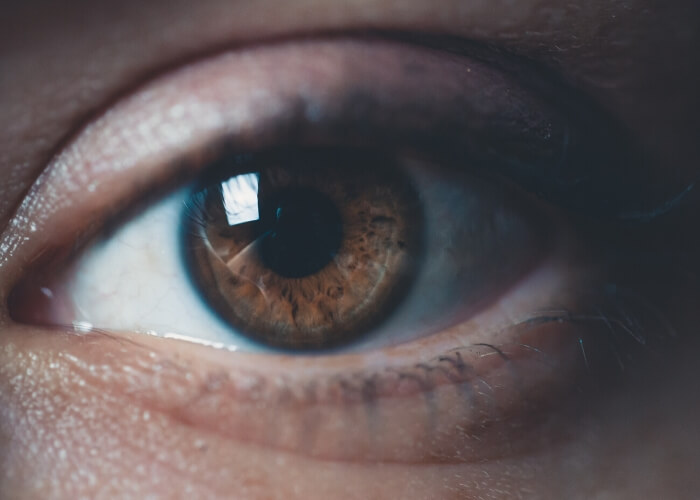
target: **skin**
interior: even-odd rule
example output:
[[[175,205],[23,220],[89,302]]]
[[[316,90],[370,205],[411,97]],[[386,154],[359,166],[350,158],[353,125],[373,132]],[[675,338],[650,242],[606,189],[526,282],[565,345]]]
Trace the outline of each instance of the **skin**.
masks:
[[[564,443],[554,442],[547,427],[532,432],[546,444],[475,463],[435,463],[330,459],[319,454],[268,446],[227,427],[216,413],[191,415],[173,401],[192,378],[217,388],[217,367],[231,367],[230,353],[142,336],[81,337],[14,323],[3,300],[0,318],[0,494],[4,498],[219,497],[249,499],[286,498],[694,498],[700,486],[696,471],[700,458],[700,398],[695,383],[700,367],[695,360],[698,288],[695,252],[700,242],[695,230],[698,204],[693,194],[680,207],[642,227],[617,236],[626,252],[618,270],[631,288],[648,298],[679,334],[653,361],[642,363],[637,375],[597,397],[587,396],[572,409]],[[0,217],[4,242],[26,230],[8,223],[39,174],[87,122],[154,76],[219,51],[274,39],[283,44],[299,36],[370,28],[452,35],[497,45],[538,62],[587,95],[627,130],[644,160],[633,172],[655,200],[670,199],[695,180],[700,157],[697,90],[700,86],[698,6],[694,1],[529,1],[447,0],[441,3],[418,0],[294,1],[102,1],[94,2],[35,2],[30,6],[16,2],[3,7],[0,50]],[[29,249],[0,250],[0,296],[4,299],[27,267]],[[327,359],[320,367],[288,357],[273,369],[302,378],[318,370],[339,370],[349,358]],[[219,406],[235,409],[240,402],[214,387]],[[275,423],[283,429],[293,410],[281,407]],[[243,357],[237,367],[254,366],[260,359]],[[572,271],[562,264],[561,275],[575,281]],[[395,409],[398,428],[404,423],[400,408]],[[101,367],[100,376],[92,376],[88,365]],[[508,307],[502,304],[489,312],[494,316]],[[68,230],[68,220],[53,231]]]

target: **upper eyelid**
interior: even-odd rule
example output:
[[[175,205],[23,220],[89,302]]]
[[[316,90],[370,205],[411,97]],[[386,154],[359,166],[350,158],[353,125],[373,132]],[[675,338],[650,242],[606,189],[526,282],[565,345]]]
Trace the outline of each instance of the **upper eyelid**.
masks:
[[[160,80],[163,76],[177,72],[188,65],[177,64],[174,68],[170,67],[151,75],[147,79],[142,79],[119,92],[105,104],[100,107],[100,111],[93,113],[90,118],[78,126],[70,133],[70,137],[59,147],[59,151],[46,166],[50,166],[66,147],[70,147],[80,135],[89,129],[95,122],[100,120],[117,105],[140,93],[143,89]],[[430,47],[440,46],[443,42],[454,48],[458,44],[460,50],[450,50],[465,55],[471,54],[465,47],[478,47],[469,41],[452,39],[447,40],[442,37],[433,39],[423,46]],[[297,37],[293,41],[301,42],[315,40],[332,40],[340,38],[349,38],[353,39],[352,34],[340,33],[335,33],[331,36]],[[393,34],[389,36],[385,33],[380,37],[376,36],[364,36],[356,39],[370,41],[374,39],[388,41],[395,39],[402,41],[411,40],[410,36],[402,34]],[[271,40],[236,48],[233,53],[243,50],[254,50],[258,48],[278,45],[280,40]],[[232,53],[231,50],[211,52],[204,60],[210,60],[223,53]],[[477,51],[481,54],[485,54],[488,50],[482,47]],[[491,65],[494,60],[485,57]],[[362,35],[368,35],[363,30]],[[197,62],[203,58],[197,57]],[[421,40],[428,40],[423,36]],[[482,59],[480,56],[477,60]]]
[[[486,42],[452,35],[434,34],[427,32],[416,33],[398,30],[360,29],[345,29],[343,30],[316,30],[311,33],[301,32],[258,39],[253,39],[240,43],[217,45],[213,47],[204,48],[186,56],[159,63],[157,67],[141,71],[134,77],[114,89],[103,99],[84,112],[51,148],[46,160],[36,173],[37,178],[50,165],[63,149],[72,143],[87,126],[98,119],[114,106],[149,83],[183,67],[227,52],[246,50],[292,42],[320,39],[333,39],[350,37],[369,40],[394,40],[474,58],[495,65],[504,70],[515,71],[524,68],[524,64],[534,64],[538,62],[535,57],[526,61],[512,50],[518,46],[512,40],[508,47],[499,45],[497,40]],[[556,75],[541,64],[537,70],[547,72],[549,78]]]
[[[125,107],[132,106],[132,108],[139,109],[143,104],[147,104],[154,99],[156,99],[156,104],[166,105],[166,98],[162,96],[163,90],[168,88],[169,82],[180,82],[182,75],[192,74],[202,65],[211,64],[212,61],[216,61],[220,58],[234,56],[239,58],[248,54],[257,54],[256,49],[250,49],[249,53],[242,50],[234,51],[198,62],[190,66],[186,66],[164,76],[150,81],[134,93],[129,94],[126,98],[120,101],[87,126],[80,131],[72,142],[58,154],[45,172],[46,175],[62,175],[60,181],[55,180],[49,181],[47,177],[40,181],[39,189],[48,182],[50,187],[52,182],[54,191],[48,191],[44,194],[49,194],[53,192],[53,199],[43,195],[40,199],[30,196],[25,199],[25,206],[31,211],[33,205],[35,212],[38,206],[43,210],[50,209],[52,204],[65,206],[73,202],[72,200],[55,192],[56,182],[68,186],[72,184],[83,182],[83,188],[90,188],[85,182],[85,179],[81,180],[80,176],[93,175],[86,171],[81,173],[80,170],[71,173],[72,166],[66,163],[66,161],[77,162],[86,162],[94,164],[95,160],[95,151],[93,151],[86,156],[78,149],[76,149],[77,145],[83,144],[85,138],[96,137],[101,137],[101,140],[110,139],[109,134],[105,135],[104,127],[114,116],[114,114],[124,111]],[[177,149],[181,150],[183,154],[177,154],[173,151],[168,155],[171,159],[171,164],[168,165],[168,170],[170,174],[177,171],[186,172],[191,170],[191,166],[187,157],[187,151],[183,151],[182,144],[172,144]],[[343,40],[349,40],[356,44],[361,43],[369,43],[372,39],[357,39],[350,37],[333,37],[329,40],[314,38],[305,41],[306,44],[339,42]],[[472,64],[481,65],[484,69],[480,71],[492,75],[486,78],[492,78],[501,82],[508,77],[498,70],[477,60]],[[5,238],[4,243],[10,251],[5,253],[4,258],[8,259],[8,253],[12,253],[20,243],[18,234],[13,234],[13,228],[10,228],[9,235],[12,239],[8,240],[8,232],[5,233]],[[204,157],[218,154],[215,149],[211,150],[211,144],[203,144],[204,149],[197,151],[189,151],[190,157],[195,156],[199,156],[199,162]],[[436,49],[429,49],[421,48],[422,46],[402,41],[395,42],[390,39],[381,38],[380,41],[398,46],[428,51]],[[272,44],[266,44],[257,48],[257,50],[286,50],[287,44],[276,45]],[[22,218],[27,216],[27,211],[20,210],[13,220],[13,224],[23,224]],[[522,93],[518,95],[526,95],[527,89],[518,89],[517,85],[513,85],[511,90]],[[89,196],[89,193],[83,192],[76,192],[74,195],[76,200],[84,196]],[[133,118],[130,122],[122,123],[121,126],[141,126],[141,123],[135,124]],[[121,155],[124,153],[124,149],[116,149],[112,154]],[[176,99],[169,104],[176,106],[171,109],[177,108],[177,96],[174,96]],[[452,57],[461,62],[462,56],[453,55]],[[120,157],[119,160],[121,163],[131,161]],[[522,97],[525,99],[537,99],[537,97]],[[303,104],[303,101],[296,100],[296,104]],[[140,183],[144,182],[143,179],[134,182]],[[299,93],[301,89],[296,89],[293,91]],[[122,205],[128,201],[129,200],[122,200]],[[316,63],[305,62],[306,65]],[[499,83],[499,85],[508,85],[510,84]],[[166,180],[161,177],[160,182]],[[140,118],[145,118],[142,113]],[[445,57],[450,55],[443,53]],[[78,156],[75,156],[76,151],[78,152]],[[485,100],[484,104],[490,102]],[[292,125],[293,121],[287,124]],[[148,138],[141,138],[142,141]],[[97,153],[102,154],[98,149]],[[375,57],[377,53],[373,51]],[[472,82],[472,87],[476,84]],[[299,112],[299,108],[294,111]],[[177,83],[173,84],[177,87]],[[163,133],[162,129],[159,133]],[[155,95],[158,93],[162,95]],[[301,110],[302,113],[306,111]],[[101,131],[98,129],[102,127]]]
[[[589,144],[600,143],[606,155],[613,149],[623,154],[609,163],[613,167],[626,161],[639,161],[626,158],[636,148],[622,130],[621,126],[599,108],[598,104],[564,79],[562,74],[556,73],[536,59],[516,55],[511,49],[518,45],[500,46],[496,43],[484,43],[450,35],[396,31],[368,30],[344,30],[291,35],[253,41],[234,47],[233,52],[253,50],[293,42],[320,40],[356,39],[370,42],[395,41],[419,48],[432,49],[482,62],[518,80],[518,84],[537,95],[546,96],[546,100],[561,112],[576,117],[579,125],[589,129],[596,136],[594,140],[586,139]],[[125,99],[163,77],[204,60],[210,60],[222,54],[232,52],[231,47],[219,47],[179,61],[175,61],[145,75],[119,91],[76,127],[59,146],[56,153],[43,170],[52,163],[64,148],[68,146],[92,123]],[[571,183],[569,171],[561,170],[566,177],[558,180],[560,173],[553,170],[536,177],[539,193],[544,194],[543,185],[549,183],[550,189],[557,190],[560,182]],[[631,213],[650,212],[646,207],[641,208],[633,203],[620,209],[623,219]],[[590,185],[605,184],[605,178],[598,179],[593,176]],[[557,202],[565,201],[570,195],[564,193]],[[661,206],[667,201],[663,196],[657,206]],[[518,181],[525,183],[529,180],[524,177]],[[629,179],[629,172],[624,181],[626,186]],[[607,191],[604,195],[613,198]]]
[[[233,50],[237,51],[275,45],[293,41],[350,37],[371,40],[397,40],[418,46],[429,47],[475,58],[509,71],[518,71],[536,62],[536,58],[526,61],[510,52],[510,48],[517,48],[517,42],[510,40],[509,47],[499,47],[498,41],[483,43],[471,39],[451,35],[423,33],[417,34],[409,31],[395,30],[348,29],[344,30],[318,30],[311,33],[302,32],[259,39],[253,39],[233,45],[227,44],[203,49],[187,55],[183,58],[176,58],[149,70],[142,71],[134,78],[114,90],[103,100],[84,113],[51,149],[47,156],[48,160],[36,171],[36,177],[40,176],[71,143],[92,123],[98,119],[120,102],[149,83],[190,64]],[[541,66],[536,71],[548,72],[547,78],[556,77],[554,73]],[[16,212],[23,199],[19,198],[17,207],[11,212]],[[541,77],[530,81],[544,81]],[[34,183],[35,179],[30,181],[30,185]]]
[[[342,39],[351,39],[370,42],[390,42],[395,41],[419,48],[434,49],[438,51],[470,58],[517,78],[519,83],[525,88],[550,99],[555,95],[554,104],[559,105],[570,97],[567,93],[576,90],[564,83],[560,76],[531,59],[525,59],[493,43],[485,44],[468,39],[447,35],[423,33],[419,34],[399,31],[361,30],[318,32],[308,35],[300,34],[253,41],[233,47],[220,47],[202,52],[183,60],[174,61],[144,75],[117,91],[113,95],[77,124],[56,147],[55,152],[40,173],[55,162],[56,158],[79,137],[92,124],[101,119],[116,106],[168,75],[178,72],[192,64],[196,64],[204,60],[211,60],[223,54],[277,46],[288,42],[327,41]],[[593,102],[587,101],[577,106],[576,113],[582,113],[595,106]],[[596,109],[591,120],[586,111],[586,119],[600,125]],[[576,99],[581,99],[581,95],[576,93]]]

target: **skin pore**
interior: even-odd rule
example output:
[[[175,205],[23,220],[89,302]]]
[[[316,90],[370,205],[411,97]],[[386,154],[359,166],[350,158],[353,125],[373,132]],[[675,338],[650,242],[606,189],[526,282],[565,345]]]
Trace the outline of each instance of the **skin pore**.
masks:
[[[425,498],[446,499],[521,498],[693,498],[700,487],[695,469],[700,461],[700,399],[694,385],[700,371],[695,361],[697,312],[697,199],[693,190],[667,213],[648,217],[694,182],[700,158],[698,142],[700,9],[693,0],[656,1],[502,0],[427,0],[159,1],[150,2],[101,0],[96,2],[11,2],[3,8],[0,24],[0,217],[3,229],[0,251],[0,494],[1,498],[171,498],[310,499]],[[382,453],[370,443],[354,452],[338,453],[336,444],[371,441],[346,420],[334,431],[322,426],[346,407],[319,406],[317,426],[329,444],[306,449],[267,439],[267,428],[292,429],[290,422],[308,418],[312,411],[281,403],[279,394],[242,386],[245,375],[261,370],[304,381],[355,366],[354,356],[327,357],[316,363],[290,355],[266,366],[265,359],[135,333],[80,335],[19,324],[11,319],[6,303],[11,290],[35,260],[45,237],[72,232],[70,216],[38,236],[10,221],[40,173],[95,119],[155,78],[224,51],[241,52],[261,46],[248,60],[250,71],[274,50],[290,50],[289,67],[314,58],[314,39],[333,34],[357,35],[369,31],[458,37],[498,48],[543,68],[589,98],[625,130],[640,162],[620,166],[632,189],[642,186],[648,203],[628,208],[643,220],[620,231],[581,229],[573,240],[572,263],[588,259],[597,243],[586,239],[591,234],[617,249],[610,263],[617,281],[644,299],[652,330],[671,322],[675,337],[631,368],[632,374],[602,391],[583,392],[547,426],[527,425],[474,435],[487,441],[471,460],[429,460],[389,431],[378,434]],[[401,402],[381,407],[400,431],[413,423]],[[575,292],[580,281],[564,259],[557,267]],[[402,348],[386,365],[429,348],[424,343]],[[59,212],[59,204],[33,204],[36,219]],[[88,214],[99,201],[87,197],[75,210]],[[488,311],[492,317],[505,315],[510,303],[501,303]],[[329,58],[329,73],[342,66],[340,57]],[[301,36],[312,41],[300,49],[290,48]],[[502,405],[510,410],[516,396],[505,394]],[[606,386],[608,378],[598,376],[594,385]],[[268,427],[245,426],[255,418]],[[441,451],[451,443],[427,443]],[[527,283],[518,290],[527,304]],[[438,403],[450,408],[449,394]]]

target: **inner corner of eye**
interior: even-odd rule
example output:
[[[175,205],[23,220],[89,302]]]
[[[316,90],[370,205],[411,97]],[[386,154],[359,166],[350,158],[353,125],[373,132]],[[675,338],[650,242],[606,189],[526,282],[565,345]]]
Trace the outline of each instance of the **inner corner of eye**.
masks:
[[[326,148],[288,151],[250,157],[246,162],[218,160],[215,173],[154,203],[101,240],[72,257],[68,266],[50,266],[26,276],[12,292],[10,303],[12,318],[23,323],[66,326],[82,330],[94,328],[193,337],[245,350],[272,349],[293,352],[318,352],[362,345],[393,345],[423,336],[461,320],[523,274],[537,251],[532,223],[507,201],[501,188],[458,171],[449,174],[369,150]]]

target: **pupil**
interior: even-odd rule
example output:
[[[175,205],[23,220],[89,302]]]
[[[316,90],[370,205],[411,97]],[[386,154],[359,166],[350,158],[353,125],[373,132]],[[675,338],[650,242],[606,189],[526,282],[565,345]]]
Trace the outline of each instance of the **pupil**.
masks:
[[[258,252],[264,264],[279,275],[289,278],[301,278],[318,272],[334,258],[340,247],[342,238],[342,221],[338,209],[330,199],[321,193],[312,189],[296,188],[282,191],[270,199],[261,202],[260,239],[258,245]]]

